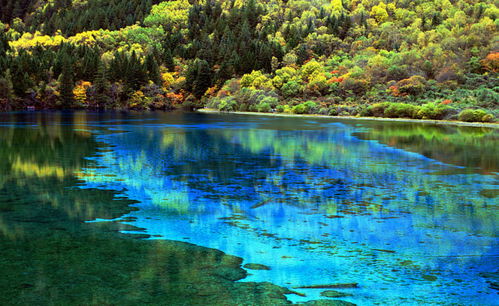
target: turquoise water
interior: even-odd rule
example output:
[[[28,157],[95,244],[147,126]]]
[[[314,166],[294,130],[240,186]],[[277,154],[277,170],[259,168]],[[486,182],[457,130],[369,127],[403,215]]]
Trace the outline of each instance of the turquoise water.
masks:
[[[76,174],[81,181],[74,188],[112,189],[137,203],[138,210],[123,216],[129,224],[142,228],[155,239],[177,240],[215,249],[244,258],[244,262],[268,265],[270,270],[248,270],[251,275],[241,281],[271,282],[294,290],[307,296],[288,295],[288,299],[297,302],[320,298],[321,289],[303,289],[298,287],[326,284],[358,283],[358,288],[336,289],[353,295],[342,299],[359,305],[380,304],[434,304],[497,305],[497,292],[484,273],[497,273],[499,252],[496,223],[498,203],[498,132],[488,129],[444,127],[419,124],[297,118],[277,118],[253,116],[202,114],[82,114],[69,127],[77,132],[91,134],[104,148],[97,155],[86,158],[92,166],[82,166]],[[54,127],[64,128],[65,123],[53,123]],[[23,125],[37,125],[30,121]]]

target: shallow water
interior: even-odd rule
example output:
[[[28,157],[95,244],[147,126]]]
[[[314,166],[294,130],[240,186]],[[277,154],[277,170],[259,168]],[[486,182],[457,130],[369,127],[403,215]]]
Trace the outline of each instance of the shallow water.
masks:
[[[105,114],[75,113],[70,120],[54,120],[59,114],[48,113],[35,115],[21,114],[0,117],[0,130],[35,129],[43,123],[53,129],[71,130],[101,143],[101,150],[81,165],[71,165],[80,181],[75,188],[113,189],[136,203],[138,210],[123,216],[129,224],[142,228],[155,239],[179,240],[215,249],[244,258],[244,262],[268,265],[270,270],[248,270],[252,274],[242,281],[266,281],[289,288],[325,284],[358,283],[358,288],[336,289],[353,295],[341,299],[362,305],[375,304],[443,304],[494,305],[498,295],[486,273],[497,273],[499,251],[496,224],[498,203],[498,132],[490,129],[446,127],[424,124],[357,121],[302,118],[276,118],[234,115],[170,113],[132,114]],[[322,289],[293,289],[308,296],[288,295],[289,299],[296,302],[319,298]],[[38,171],[54,175],[63,170],[44,167],[20,163],[15,165],[19,171]]]

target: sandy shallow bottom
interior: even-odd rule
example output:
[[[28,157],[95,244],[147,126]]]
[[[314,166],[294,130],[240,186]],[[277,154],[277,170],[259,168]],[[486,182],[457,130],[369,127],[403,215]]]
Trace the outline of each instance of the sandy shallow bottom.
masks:
[[[76,177],[80,167],[95,167],[86,157],[101,154],[109,149],[94,141],[89,131],[78,126],[69,124],[67,120],[82,119],[71,115],[67,118],[56,115],[41,115],[40,120],[47,118],[48,124],[36,126],[30,117],[21,117],[28,122],[7,122],[5,127],[0,126],[0,246],[0,305],[266,305],[282,305],[291,303],[285,296],[290,290],[270,283],[237,282],[247,276],[248,272],[241,267],[242,259],[217,250],[177,241],[159,240],[145,240],[151,237],[140,228],[126,224],[130,219],[107,222],[87,222],[100,219],[115,220],[138,209],[130,206],[138,202],[126,198],[119,192],[105,188],[85,189],[77,188],[83,182]],[[351,305],[340,301],[314,301],[309,305]],[[51,122],[65,122],[69,128]]]

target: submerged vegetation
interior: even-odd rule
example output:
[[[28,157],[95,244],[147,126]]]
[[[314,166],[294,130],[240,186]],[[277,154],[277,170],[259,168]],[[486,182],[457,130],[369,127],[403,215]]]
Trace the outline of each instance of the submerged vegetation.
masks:
[[[224,111],[242,111],[308,113],[331,115],[364,115],[417,118],[454,119],[469,121],[494,121],[498,113],[499,89],[499,49],[497,33],[499,10],[494,1],[438,0],[427,1],[331,0],[297,1],[214,0],[196,1],[179,0],[169,1],[102,1],[96,0],[18,1],[6,0],[1,3],[0,44],[0,110],[16,109],[32,106],[39,108],[90,108],[167,109],[180,106],[197,107],[207,106]]]
[[[227,255],[219,251],[176,241],[143,240],[150,236],[145,234],[125,235],[119,231],[140,231],[140,229],[122,222],[85,222],[97,219],[113,219],[137,209],[130,206],[134,201],[124,198],[119,192],[92,188],[88,189],[74,188],[82,182],[78,175],[82,168],[95,166],[88,158],[108,149],[105,145],[96,142],[94,136],[85,129],[87,120],[95,119],[83,113],[47,114],[39,113],[35,115],[18,114],[1,117],[2,121],[12,123],[9,127],[0,127],[0,262],[2,273],[0,280],[0,305],[87,305],[137,304],[170,305],[218,305],[226,303],[233,305],[280,305],[289,304],[285,296],[290,290],[269,283],[235,282],[248,274],[241,267],[241,258]],[[35,123],[39,123],[36,128],[15,126]],[[351,305],[338,300],[337,305]]]

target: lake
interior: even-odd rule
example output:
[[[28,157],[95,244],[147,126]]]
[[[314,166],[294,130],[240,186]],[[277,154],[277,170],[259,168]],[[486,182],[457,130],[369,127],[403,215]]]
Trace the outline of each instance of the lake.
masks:
[[[0,290],[7,293],[4,302],[49,303],[55,299],[72,303],[143,302],[156,293],[140,292],[144,288],[162,288],[165,276],[175,285],[166,292],[188,290],[176,302],[190,295],[207,304],[236,300],[235,292],[257,304],[275,303],[248,296],[255,283],[267,282],[296,292],[283,292],[290,302],[303,302],[325,298],[320,294],[326,289],[302,288],[332,284],[341,300],[361,305],[382,304],[438,304],[497,305],[499,255],[497,221],[499,186],[499,134],[497,129],[447,126],[417,123],[236,115],[232,114],[163,113],[20,112],[0,114],[0,270],[9,272],[0,281]],[[203,281],[221,285],[202,295],[196,287],[198,271],[227,271],[220,278]],[[261,269],[240,270],[239,264],[259,264]],[[66,284],[54,281],[55,276],[67,280]],[[175,272],[167,271],[173,264]]]

